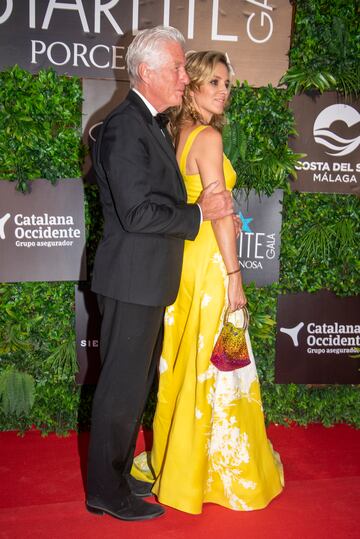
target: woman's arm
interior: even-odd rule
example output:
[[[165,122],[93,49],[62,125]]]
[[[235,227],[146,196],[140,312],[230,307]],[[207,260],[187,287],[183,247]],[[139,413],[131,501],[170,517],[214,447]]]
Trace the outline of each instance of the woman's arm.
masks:
[[[221,133],[210,127],[201,132],[195,140],[188,157],[190,162],[191,167],[197,167],[200,174],[202,183],[204,188],[216,180],[220,183],[216,190],[220,192],[226,189],[225,179],[223,172],[223,147]],[[228,297],[230,310],[233,311],[246,304],[246,297],[243,290],[242,281],[236,249],[236,234],[232,216],[228,216],[218,220],[212,221],[213,230],[228,274],[229,274]]]

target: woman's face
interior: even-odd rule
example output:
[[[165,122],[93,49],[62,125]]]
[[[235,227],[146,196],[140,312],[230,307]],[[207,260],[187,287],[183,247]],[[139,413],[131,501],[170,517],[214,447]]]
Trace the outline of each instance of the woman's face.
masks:
[[[190,94],[193,100],[193,104],[205,122],[209,123],[214,114],[222,114],[229,96],[230,90],[230,84],[228,68],[221,62],[218,62],[215,67],[211,77],[196,90],[190,91]]]

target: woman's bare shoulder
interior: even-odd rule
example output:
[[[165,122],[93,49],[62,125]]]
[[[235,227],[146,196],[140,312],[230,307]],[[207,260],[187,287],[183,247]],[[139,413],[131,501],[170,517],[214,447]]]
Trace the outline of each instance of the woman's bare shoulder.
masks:
[[[222,148],[222,136],[220,132],[211,126],[206,126],[206,128],[201,131],[197,136],[195,141],[199,147],[200,146],[209,149],[209,145],[212,148]]]

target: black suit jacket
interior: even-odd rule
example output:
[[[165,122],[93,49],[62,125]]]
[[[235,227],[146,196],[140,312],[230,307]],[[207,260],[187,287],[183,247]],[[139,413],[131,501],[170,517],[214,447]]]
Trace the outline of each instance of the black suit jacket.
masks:
[[[92,283],[92,291],[125,302],[154,306],[170,305],[177,295],[181,271],[184,239],[195,239],[200,223],[200,210],[195,204],[186,204],[186,192],[173,149],[165,138],[145,104],[135,92],[130,91],[127,97],[105,120],[98,134],[93,150],[93,162],[98,182],[104,219],[104,232],[96,253]]]

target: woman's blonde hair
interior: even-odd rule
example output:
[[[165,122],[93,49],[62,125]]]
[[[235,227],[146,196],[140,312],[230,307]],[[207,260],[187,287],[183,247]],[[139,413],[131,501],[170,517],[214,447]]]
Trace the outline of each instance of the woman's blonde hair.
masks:
[[[218,51],[211,50],[207,51],[191,52],[186,54],[186,70],[190,80],[189,84],[185,88],[182,105],[180,107],[172,108],[169,113],[170,121],[169,129],[176,146],[178,139],[179,131],[185,122],[191,121],[195,124],[198,121],[205,123],[194,106],[190,92],[199,89],[204,83],[208,82],[212,75],[217,64],[220,63],[224,64],[230,73],[230,68],[225,54]],[[225,113],[218,115],[213,115],[209,124],[216,129],[221,132],[225,122]]]

